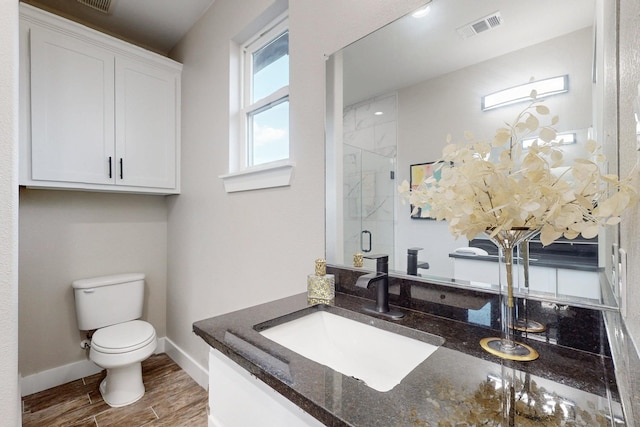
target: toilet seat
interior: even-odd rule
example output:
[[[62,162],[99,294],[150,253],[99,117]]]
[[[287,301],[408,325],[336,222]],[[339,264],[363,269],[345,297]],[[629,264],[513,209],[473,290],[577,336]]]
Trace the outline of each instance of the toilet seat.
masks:
[[[140,320],[134,320],[98,329],[94,334],[91,341],[91,350],[106,354],[118,354],[132,352],[148,345],[156,339],[156,335],[155,330],[150,323]]]

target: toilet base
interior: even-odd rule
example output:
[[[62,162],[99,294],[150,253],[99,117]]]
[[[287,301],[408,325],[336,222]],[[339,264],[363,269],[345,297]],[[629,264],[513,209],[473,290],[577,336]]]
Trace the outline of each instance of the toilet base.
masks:
[[[141,361],[127,366],[107,369],[107,375],[100,384],[99,389],[105,403],[112,407],[122,407],[133,403],[142,398],[145,392],[145,388],[142,379],[142,372]]]

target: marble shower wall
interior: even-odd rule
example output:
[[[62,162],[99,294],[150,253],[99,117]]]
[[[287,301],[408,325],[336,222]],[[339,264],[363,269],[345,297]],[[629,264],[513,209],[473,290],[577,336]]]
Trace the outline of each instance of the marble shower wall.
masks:
[[[368,249],[368,235],[362,236],[362,230],[371,232],[371,253],[384,253],[389,255],[391,263],[394,258],[393,236],[394,230],[394,200],[396,184],[394,179],[397,147],[397,95],[394,93],[381,96],[346,107],[343,116],[344,144],[343,159],[344,211],[344,245],[345,263],[350,263],[351,254],[362,251],[361,238],[364,237],[364,248]]]

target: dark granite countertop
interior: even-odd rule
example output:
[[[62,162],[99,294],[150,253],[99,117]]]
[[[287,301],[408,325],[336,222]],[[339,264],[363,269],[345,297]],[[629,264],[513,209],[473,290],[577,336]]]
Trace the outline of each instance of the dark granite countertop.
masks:
[[[518,380],[518,426],[609,426],[611,417],[623,420],[613,369],[601,315],[585,315],[585,322],[579,319],[565,327],[564,335],[575,335],[572,339],[562,340],[558,331],[558,340],[521,338],[540,353],[539,359],[532,362],[504,361],[483,351],[478,344],[481,338],[499,334],[491,320],[486,327],[469,320],[469,311],[483,305],[477,298],[487,297],[486,303],[497,297],[472,291],[471,299],[473,308],[467,309],[467,320],[463,314],[466,299],[457,297],[455,304],[438,304],[422,301],[402,300],[401,296],[392,296],[392,304],[397,303],[406,314],[402,320],[390,321],[364,314],[362,306],[372,294],[353,295],[352,289],[339,285],[334,305],[309,308],[305,293],[193,323],[194,332],[208,343],[297,405],[328,426],[444,426],[501,425],[498,403],[501,391],[496,382],[505,372],[512,372]],[[262,336],[255,326],[303,310],[319,310],[323,309],[379,327],[416,334],[424,332],[442,337],[445,343],[388,392],[378,392],[359,381],[303,357]],[[599,341],[585,347],[580,342],[581,327],[588,329]],[[571,320],[577,316],[570,310],[565,316]]]

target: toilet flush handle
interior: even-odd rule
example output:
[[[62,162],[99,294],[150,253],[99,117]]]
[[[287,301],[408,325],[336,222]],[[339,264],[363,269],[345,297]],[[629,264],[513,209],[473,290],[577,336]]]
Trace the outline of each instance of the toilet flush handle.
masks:
[[[95,289],[93,288],[89,289],[84,289],[83,292],[88,294],[90,293],[94,293],[95,291]]]

